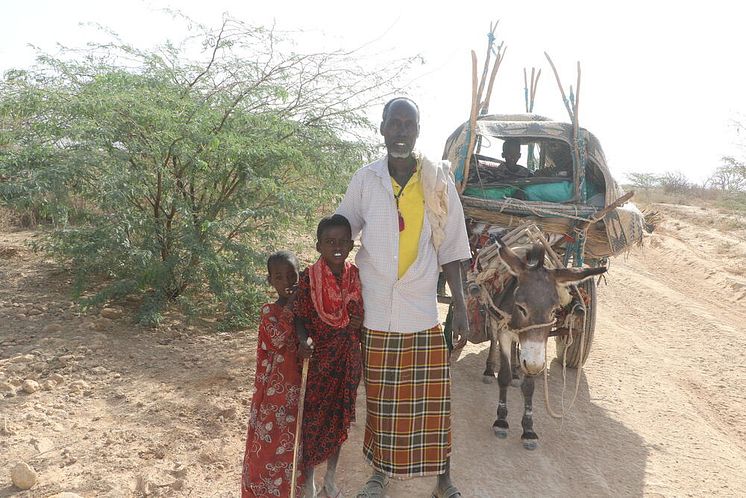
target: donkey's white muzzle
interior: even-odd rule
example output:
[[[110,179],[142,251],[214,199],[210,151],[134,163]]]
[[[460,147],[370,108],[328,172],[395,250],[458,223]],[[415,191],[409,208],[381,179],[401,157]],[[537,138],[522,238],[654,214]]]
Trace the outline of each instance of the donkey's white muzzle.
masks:
[[[544,341],[530,340],[520,342],[520,353],[519,358],[521,368],[526,375],[537,375],[541,373],[545,366],[545,345]]]

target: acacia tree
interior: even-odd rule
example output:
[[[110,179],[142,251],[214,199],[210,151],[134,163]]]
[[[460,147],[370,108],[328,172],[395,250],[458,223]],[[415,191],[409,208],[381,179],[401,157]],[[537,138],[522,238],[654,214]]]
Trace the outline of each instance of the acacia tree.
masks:
[[[725,191],[738,191],[746,189],[746,164],[729,156],[722,157],[723,164],[717,168],[712,176],[708,179],[707,184],[714,188]]]
[[[634,189],[641,189],[646,191],[659,186],[661,182],[661,177],[652,173],[636,172],[630,172],[625,175]]]
[[[299,53],[273,31],[227,18],[216,31],[198,25],[198,34],[179,45],[168,43],[152,51],[141,50],[116,40],[79,51],[64,50],[60,56],[41,55],[34,70],[8,71],[0,87],[0,176],[5,178],[0,191],[6,203],[42,203],[58,225],[47,248],[70,261],[77,276],[77,291],[86,289],[92,275],[106,275],[108,283],[89,302],[96,303],[135,292],[145,293],[141,319],[153,324],[169,299],[193,304],[195,294],[208,295],[227,309],[232,324],[242,321],[257,299],[267,251],[284,244],[276,239],[278,231],[302,217],[310,218],[342,192],[351,171],[368,159],[374,148],[365,109],[397,89],[392,86],[411,60],[388,61],[383,67],[362,68],[355,53]],[[203,46],[199,58],[189,58],[190,42],[197,41]],[[77,223],[68,223],[74,210]]]
[[[691,184],[684,174],[679,171],[674,172],[665,172],[660,178],[660,185],[665,192],[670,193],[681,193],[687,191],[691,186]]]

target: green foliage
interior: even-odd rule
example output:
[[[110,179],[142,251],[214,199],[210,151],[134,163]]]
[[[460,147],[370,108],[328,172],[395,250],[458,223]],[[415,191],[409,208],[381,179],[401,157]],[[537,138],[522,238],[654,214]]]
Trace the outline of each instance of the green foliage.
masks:
[[[732,157],[726,156],[722,158],[723,164],[719,166],[708,180],[707,184],[712,187],[725,191],[730,191],[734,192],[746,190],[746,164]]]
[[[34,209],[57,226],[46,249],[70,262],[77,276],[76,291],[82,295],[103,277],[106,283],[84,302],[94,305],[134,293],[145,294],[140,320],[157,325],[167,301],[177,301],[189,308],[203,303],[227,311],[226,326],[243,325],[264,295],[264,262],[268,251],[288,245],[276,235],[301,220],[315,219],[321,208],[327,213],[343,190],[351,172],[369,159],[375,149],[364,109],[394,90],[391,84],[410,61],[387,62],[384,67],[361,68],[355,53],[297,53],[272,32],[227,19],[217,32],[198,26],[199,33],[179,46],[167,44],[151,52],[118,43],[91,45],[84,52],[66,51],[59,57],[41,55],[34,70],[7,72],[0,89],[0,201],[19,209]],[[189,59],[192,41],[201,44],[200,60]]]
[[[650,173],[636,172],[632,172],[625,175],[629,181],[632,188],[636,190],[644,189],[645,190],[660,186],[661,178],[660,176]]]
[[[718,207],[744,215],[746,215],[746,192],[730,191],[723,194],[717,201]]]

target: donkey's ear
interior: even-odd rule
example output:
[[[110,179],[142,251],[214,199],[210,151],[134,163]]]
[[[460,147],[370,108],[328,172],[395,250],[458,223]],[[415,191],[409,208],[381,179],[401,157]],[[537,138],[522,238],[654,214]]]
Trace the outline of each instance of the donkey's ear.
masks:
[[[602,274],[608,270],[604,267],[599,267],[597,268],[562,268],[549,270],[554,277],[557,284],[564,285],[576,284],[590,277]]]
[[[496,242],[498,245],[498,252],[501,259],[507,266],[512,275],[516,276],[526,270],[526,263],[514,252],[506,245],[500,237],[496,237]]]

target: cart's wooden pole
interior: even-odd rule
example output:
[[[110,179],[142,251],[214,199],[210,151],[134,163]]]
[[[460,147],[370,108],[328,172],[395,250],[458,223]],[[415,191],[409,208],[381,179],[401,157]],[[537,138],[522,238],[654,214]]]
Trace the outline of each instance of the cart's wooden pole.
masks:
[[[485,96],[484,101],[481,106],[480,114],[485,115],[489,113],[489,106],[493,89],[494,82],[496,78],[496,75],[507,50],[507,47],[503,48],[503,43],[498,47],[496,58],[490,77],[487,89]]]
[[[463,178],[459,188],[459,194],[462,193],[466,186],[470,168],[470,164],[476,137],[476,128],[478,104],[479,97],[478,93],[477,68],[477,58],[476,54],[472,49],[471,53],[472,57],[472,97],[471,110],[469,124],[469,137],[463,171]]]
[[[581,71],[580,60],[577,63],[577,80],[575,96],[573,117],[574,115],[574,130],[575,138],[577,141],[579,130],[579,122],[578,118],[579,112],[580,85],[581,81]]]
[[[574,118],[573,111],[571,108],[563,87],[562,86],[557,70],[551,58],[546,51],[544,54],[550,64],[553,71],[559,88],[562,96],[563,102],[570,118],[574,123]]]
[[[490,64],[490,61],[492,53],[492,47],[494,39],[494,32],[497,27],[497,23],[493,26],[492,22],[490,25],[490,31],[488,35],[488,40],[486,53],[484,65],[478,89],[478,106],[481,110],[481,98],[484,91]]]
[[[301,386],[298,403],[298,409],[296,419],[296,428],[293,453],[293,464],[291,482],[291,498],[295,498],[296,485],[297,479],[298,455],[302,425],[305,395],[309,364],[309,358],[304,358],[303,362],[301,380]]]
[[[530,98],[531,106],[531,107],[529,112],[533,112],[533,110],[535,99],[536,91],[538,84],[539,78],[541,74],[541,69],[539,69],[536,74],[536,78],[534,80],[532,76],[533,81]],[[533,70],[532,68],[532,72],[533,74]]]

